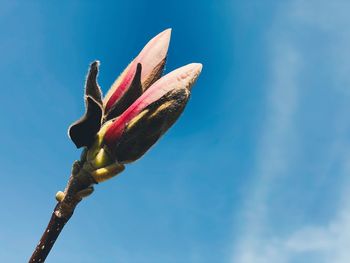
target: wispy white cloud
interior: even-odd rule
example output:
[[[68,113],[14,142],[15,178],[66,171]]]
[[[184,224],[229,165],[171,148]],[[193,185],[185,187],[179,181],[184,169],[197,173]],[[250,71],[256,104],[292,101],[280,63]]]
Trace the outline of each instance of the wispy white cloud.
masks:
[[[268,198],[271,184],[276,178],[286,173],[293,150],[293,144],[287,139],[291,139],[295,136],[294,117],[298,105],[298,86],[296,82],[297,76],[301,66],[300,56],[294,48],[287,42],[280,42],[275,47],[275,55],[272,65],[272,69],[271,89],[267,97],[268,111],[267,109],[266,125],[263,130],[260,145],[258,146],[257,159],[254,173],[256,177],[250,191],[250,196],[246,205],[245,226],[246,230],[235,252],[233,262],[240,262],[244,263],[257,262],[283,262],[279,250],[274,249],[273,241],[262,249],[260,241],[257,237],[263,236],[264,226],[268,224],[266,216],[268,208]],[[262,254],[265,254],[265,260]]]
[[[322,262],[343,263],[350,261],[350,252],[347,247],[350,242],[350,206],[347,201],[350,196],[350,180],[343,180],[339,188],[339,200],[334,206],[337,211],[326,223],[306,222],[300,226],[282,231],[274,230],[273,222],[269,216],[276,208],[270,206],[271,196],[279,185],[275,183],[283,177],[297,176],[290,173],[295,163],[296,154],[303,149],[303,138],[298,136],[303,128],[298,121],[304,110],[310,110],[299,104],[306,93],[305,83],[310,83],[309,79],[317,78],[321,72],[313,71],[307,76],[309,80],[305,80],[305,64],[309,63],[309,57],[303,46],[322,44],[322,37],[326,36],[329,42],[325,54],[318,54],[325,57],[326,70],[329,75],[329,94],[336,93],[341,94],[347,98],[350,94],[350,70],[350,21],[345,10],[349,10],[350,3],[341,2],[333,3],[322,1],[290,1],[281,6],[273,27],[267,34],[267,39],[270,49],[270,78],[266,85],[267,89],[266,104],[266,120],[261,132],[261,138],[256,155],[256,162],[253,169],[254,180],[247,194],[247,201],[244,205],[244,222],[241,227],[243,231],[235,240],[231,261],[235,263],[245,263]],[[336,126],[331,133],[330,151],[323,160],[319,160],[320,166],[326,163],[331,163],[338,159],[340,178],[346,178],[350,173],[350,153],[345,134],[350,131],[347,114],[349,109],[343,101],[339,101],[340,106],[336,108],[334,117]],[[311,32],[320,32],[321,37],[312,43],[304,36]]]
[[[261,218],[258,217],[255,222],[249,222],[247,225],[248,230],[245,236],[243,237],[235,251],[232,262],[249,263],[263,263],[267,262],[274,263],[292,262],[345,263],[349,262],[350,254],[348,247],[350,240],[350,206],[348,203],[350,188],[348,183],[343,187],[339,187],[344,194],[337,213],[330,222],[324,225],[319,225],[307,224],[286,236],[276,233],[271,236],[265,236],[261,233],[263,228],[267,227],[267,223],[263,221],[257,221]],[[346,165],[342,172],[347,175],[350,174],[350,165]],[[350,162],[350,151],[345,161]],[[255,212],[259,213],[258,208]]]

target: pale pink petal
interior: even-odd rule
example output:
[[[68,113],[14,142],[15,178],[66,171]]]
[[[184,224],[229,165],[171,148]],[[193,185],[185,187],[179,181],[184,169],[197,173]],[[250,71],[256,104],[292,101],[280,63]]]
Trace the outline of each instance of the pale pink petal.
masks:
[[[156,67],[162,63],[166,58],[170,40],[171,34],[171,29],[167,29],[159,34],[149,41],[139,54],[128,66],[114,83],[111,88],[108,92],[104,100],[105,110],[106,112],[110,110],[117,100],[119,100],[129,87],[134,77],[136,70],[137,64],[141,63],[142,67],[141,78],[141,84],[145,87],[147,81],[152,78],[151,74],[156,74],[154,71]]]

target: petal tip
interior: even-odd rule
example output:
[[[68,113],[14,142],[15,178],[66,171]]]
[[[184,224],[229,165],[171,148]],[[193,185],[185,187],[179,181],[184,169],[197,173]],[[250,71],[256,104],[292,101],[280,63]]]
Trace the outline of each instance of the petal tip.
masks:
[[[169,39],[170,41],[172,30],[172,28],[167,28],[169,29],[166,29],[159,34],[161,36],[165,38],[165,39]]]
[[[197,73],[199,75],[201,73],[203,66],[201,63],[193,63],[189,64],[193,67],[193,71]]]
[[[189,64],[184,66],[174,71],[175,72],[179,75],[179,79],[180,79],[186,83],[186,88],[189,90],[191,90],[194,84],[198,78],[202,70],[203,65],[200,63],[191,63]]]
[[[170,28],[168,29],[167,29],[158,34],[158,36],[156,36],[157,42],[161,44],[163,47],[165,54],[165,56],[167,52],[169,47],[171,37],[172,29]]]
[[[146,48],[155,48],[157,52],[159,52],[163,56],[165,57],[167,53],[171,37],[171,35],[172,29],[170,28],[167,29],[161,32],[148,42],[148,44],[146,45],[144,50],[149,50]],[[156,48],[154,47],[157,46]]]

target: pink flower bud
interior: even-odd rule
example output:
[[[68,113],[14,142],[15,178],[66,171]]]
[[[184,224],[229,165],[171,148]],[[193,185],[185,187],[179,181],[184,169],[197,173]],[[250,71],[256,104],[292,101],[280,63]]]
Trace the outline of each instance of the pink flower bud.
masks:
[[[183,111],[190,96],[191,89],[201,72],[202,65],[198,63],[192,63],[177,69],[161,78],[167,54],[171,34],[171,30],[167,29],[152,39],[129,65],[115,82],[103,100],[102,93],[97,81],[99,62],[95,61],[91,64],[85,85],[85,100],[86,110],[84,116],[70,126],[69,131],[69,136],[77,147],[87,147],[86,160],[94,173],[95,180],[99,182],[111,177],[126,163],[134,161],[141,157],[175,122]]]
[[[110,124],[104,136],[103,140],[109,150],[115,154],[116,158],[119,162],[128,162],[133,161],[142,156],[178,118],[183,110],[186,104],[190,94],[190,90],[201,72],[202,65],[198,63],[193,63],[177,69],[166,75],[156,82],[146,91],[124,112]]]

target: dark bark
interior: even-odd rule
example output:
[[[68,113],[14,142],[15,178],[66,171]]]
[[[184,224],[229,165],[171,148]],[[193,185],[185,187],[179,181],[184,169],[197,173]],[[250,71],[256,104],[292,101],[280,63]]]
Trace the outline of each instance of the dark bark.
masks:
[[[44,262],[49,253],[62,230],[65,225],[71,217],[78,203],[85,197],[92,193],[93,189],[92,185],[96,183],[90,173],[83,168],[83,163],[80,161],[76,161],[73,165],[72,172],[65,191],[55,196],[58,202],[53,212],[48,225],[30,259],[28,263]]]
[[[68,221],[73,213],[64,217],[59,217],[57,216],[58,206],[60,205],[57,205],[52,215],[48,225],[39,242],[32,256],[29,261],[31,263],[40,263],[44,262],[46,258],[58,237],[65,225]]]

